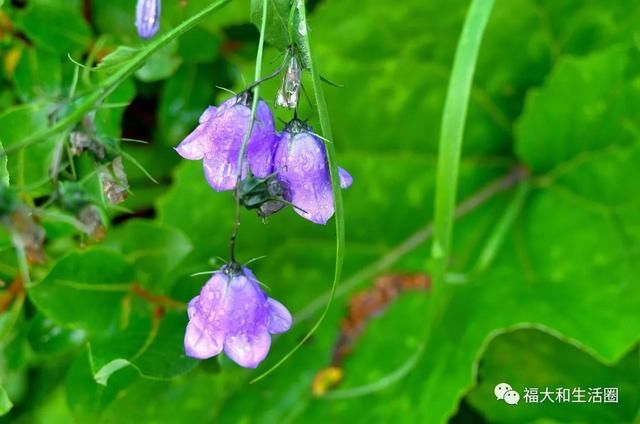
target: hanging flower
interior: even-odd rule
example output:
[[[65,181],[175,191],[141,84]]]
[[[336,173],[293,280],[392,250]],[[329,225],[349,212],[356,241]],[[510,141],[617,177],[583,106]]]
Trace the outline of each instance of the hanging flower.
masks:
[[[207,108],[200,118],[198,127],[191,133],[177,146],[176,150],[182,157],[192,160],[203,160],[205,176],[209,184],[217,191],[231,190],[235,188],[237,172],[237,163],[242,141],[248,129],[251,110],[252,94],[247,91],[222,103],[218,108],[211,106]],[[246,156],[251,173],[261,179],[270,175],[272,154],[276,139],[274,123],[272,112],[264,101],[260,100],[258,104],[253,128],[247,144]],[[246,166],[242,173],[242,178],[246,177],[247,171]]]
[[[226,355],[242,367],[255,368],[264,360],[270,348],[272,334],[284,333],[291,327],[292,319],[291,314],[282,304],[267,296],[261,288],[256,278],[250,270],[235,263],[229,263],[213,274],[198,296],[192,299],[188,306],[189,321],[185,336],[185,351],[188,356],[201,359],[213,357],[224,351]]]
[[[330,219],[334,212],[334,201],[325,147],[322,140],[313,133],[310,127],[300,120],[294,119],[286,127],[278,139],[273,161],[273,171],[277,173],[278,178],[283,187],[284,198],[294,206],[294,210],[301,216],[315,223],[324,224]],[[348,188],[352,183],[352,177],[345,169],[338,168],[341,188]]]
[[[139,36],[144,39],[152,38],[157,32],[159,28],[161,7],[161,0],[138,0],[136,8],[136,17],[135,24],[137,28]]]

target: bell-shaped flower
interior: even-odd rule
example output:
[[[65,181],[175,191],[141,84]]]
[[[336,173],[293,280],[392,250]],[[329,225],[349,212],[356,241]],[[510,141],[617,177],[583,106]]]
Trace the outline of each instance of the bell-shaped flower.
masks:
[[[255,368],[264,360],[268,353],[271,343],[271,334],[283,333],[291,327],[292,317],[288,310],[282,304],[266,295],[260,286],[256,278],[250,270],[235,263],[231,263],[214,273],[198,295],[189,302],[188,309],[189,321],[185,336],[185,351],[188,356],[201,359],[213,357],[224,351],[226,355],[242,367]]]
[[[152,38],[158,31],[160,22],[161,0],[137,0],[135,24],[137,28],[139,36],[144,39]]]
[[[217,191],[222,191],[234,189],[236,184],[238,159],[243,139],[249,126],[252,97],[251,92],[245,92],[224,102],[217,108],[212,106],[208,107],[200,118],[198,127],[177,146],[176,150],[182,157],[192,160],[203,160],[205,177],[210,185]],[[266,102],[259,100],[252,131],[247,143],[246,158],[242,172],[241,178],[245,178],[247,174],[246,166],[247,162],[252,174],[263,179],[271,173],[271,160],[276,138],[273,116],[271,111]]]
[[[284,190],[284,199],[291,203],[298,214],[306,219],[319,224],[325,224],[334,213],[334,201],[325,145],[321,139],[313,133],[310,127],[301,121],[294,119],[286,127],[278,139],[273,160],[273,169],[282,185]],[[352,177],[345,169],[338,168],[341,188],[348,188],[352,183]]]

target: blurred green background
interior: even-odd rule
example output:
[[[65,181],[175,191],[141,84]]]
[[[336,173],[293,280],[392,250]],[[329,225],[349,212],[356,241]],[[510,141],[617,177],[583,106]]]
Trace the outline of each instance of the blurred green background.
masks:
[[[277,371],[254,385],[247,383],[286,354],[309,329],[322,310],[333,276],[335,237],[332,222],[325,227],[306,222],[289,209],[271,217],[265,226],[252,212],[243,213],[238,248],[240,261],[267,255],[252,265],[254,272],[295,315],[293,330],[275,340],[269,357],[257,371],[243,370],[226,358],[197,361],[184,357],[182,339],[187,319],[184,304],[197,293],[208,277],[189,275],[214,268],[212,258],[227,255],[235,203],[230,193],[215,193],[204,181],[201,162],[181,160],[172,148],[194,128],[203,109],[230,96],[218,86],[237,91],[251,83],[259,34],[250,21],[250,1],[234,0],[156,54],[107,99],[117,107],[99,109],[94,118],[100,134],[149,141],[145,145],[122,141],[119,145],[159,182],[154,183],[126,157],[124,163],[131,191],[122,209],[96,201],[107,227],[103,242],[87,239],[59,216],[67,213],[46,202],[51,191],[50,168],[65,133],[0,159],[0,176],[8,181],[25,207],[57,213],[36,215],[45,232],[44,262],[31,264],[32,287],[14,284],[20,273],[7,219],[0,228],[0,410],[2,423],[312,422],[537,423],[640,423],[640,83],[640,3],[632,0],[497,0],[482,44],[467,118],[458,199],[473,198],[475,207],[456,222],[450,268],[456,287],[442,323],[427,346],[421,347],[429,315],[428,290],[406,290],[377,307],[341,364],[343,380],[323,398],[312,395],[313,377],[330,365],[350,298],[384,275],[429,275],[431,265],[428,226],[432,220],[438,134],[453,55],[469,2],[460,0],[321,0],[308,2],[313,51],[321,74],[342,87],[325,86],[339,164],[354,176],[354,185],[344,192],[347,241],[344,277],[327,319],[310,340]],[[94,64],[121,45],[141,47],[134,25],[135,2],[131,0],[4,0],[0,12],[0,141],[6,150],[48,124],[67,103],[77,62]],[[493,387],[504,381],[524,396],[524,389],[618,387],[617,403],[506,403],[495,399]],[[163,0],[161,35],[210,3],[205,0]],[[76,159],[78,178],[99,199],[94,163],[86,154]],[[528,170],[515,185],[478,198],[484,187],[511,174],[515,168]],[[89,90],[104,78],[100,72],[79,69],[79,89]],[[281,65],[281,50],[269,47],[263,65],[266,74]],[[319,129],[315,108],[303,96],[301,116]],[[261,95],[272,105],[279,80],[263,83]],[[373,384],[376,390],[365,395],[351,389]],[[290,111],[276,110],[280,120],[291,119]],[[480,259],[487,250],[494,253],[487,264]]]

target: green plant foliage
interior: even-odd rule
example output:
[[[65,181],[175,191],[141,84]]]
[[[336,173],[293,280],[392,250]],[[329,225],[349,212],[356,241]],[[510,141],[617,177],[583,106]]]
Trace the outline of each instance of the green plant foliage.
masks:
[[[7,166],[7,158],[8,157],[4,156],[0,159],[0,183],[8,186],[9,184],[9,174]],[[0,144],[0,154],[4,153],[4,149],[1,143]]]
[[[289,0],[267,0],[267,18],[266,33],[265,37],[267,42],[280,49],[284,49],[292,43],[289,31],[289,13],[292,2]],[[251,21],[256,27],[260,28],[263,10],[263,0],[251,0]]]
[[[97,249],[82,253],[74,253],[60,260],[43,280],[29,289],[29,294],[34,303],[57,323],[97,333],[107,331],[111,328],[115,328],[119,318],[123,299],[134,279],[134,270],[121,255],[103,249]]]
[[[6,392],[4,388],[0,387],[0,416],[4,415],[11,409],[13,405]]]
[[[445,278],[447,290],[436,326],[432,323],[433,301],[429,287],[384,286],[384,281],[407,281],[406,275],[430,277],[436,268],[430,252],[442,114],[457,44],[471,0],[418,0],[306,1],[309,28],[300,25],[299,0],[163,1],[158,35],[141,41],[135,29],[135,2],[128,0],[0,2],[0,416],[0,422],[190,423],[372,422],[445,423],[636,423],[640,414],[640,279],[640,3],[632,0],[605,1],[496,0],[483,35],[468,104],[456,194],[458,205]],[[267,8],[263,77],[280,68],[292,36],[304,51],[306,33],[311,36],[309,52],[320,76],[338,85],[322,84],[329,113],[317,99],[309,69],[303,73],[298,114],[321,135],[329,117],[337,164],[353,175],[353,185],[344,192],[345,262],[336,297],[323,323],[292,357],[263,379],[249,384],[299,344],[324,310],[336,263],[335,221],[323,226],[302,219],[289,207],[263,221],[252,211],[241,211],[235,254],[239,263],[248,263],[268,295],[282,302],[295,315],[292,330],[273,337],[269,357],[255,370],[242,369],[224,355],[201,361],[187,357],[183,348],[188,304],[228,256],[236,205],[232,192],[216,193],[205,181],[202,161],[182,160],[173,148],[198,125],[202,113],[252,84],[264,4]],[[524,398],[526,388],[619,388],[618,403],[531,403]],[[493,387],[505,381],[521,394],[518,406],[496,400]],[[260,96],[273,106],[282,80],[281,75],[260,84]],[[340,368],[337,386],[319,380],[330,365]],[[279,132],[294,112],[273,107]],[[78,197],[65,198],[73,186]]]

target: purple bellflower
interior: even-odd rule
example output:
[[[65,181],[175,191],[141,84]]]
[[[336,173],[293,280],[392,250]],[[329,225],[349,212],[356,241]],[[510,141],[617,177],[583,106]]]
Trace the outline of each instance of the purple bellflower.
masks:
[[[189,302],[188,309],[189,322],[186,331],[184,343],[187,356],[202,359],[213,357],[224,351],[226,355],[242,367],[255,368],[265,359],[270,348],[272,334],[283,333],[291,327],[292,317],[288,310],[280,303],[265,294],[253,273],[247,268],[235,263],[230,263],[214,273],[198,295]]]
[[[284,199],[292,204],[299,215],[317,224],[324,224],[330,219],[334,212],[334,202],[330,176],[325,147],[322,140],[312,132],[310,127],[300,120],[294,119],[286,127],[278,139],[273,160],[273,169],[283,187]],[[352,177],[345,169],[338,168],[341,188],[348,188],[352,183]]]
[[[242,141],[249,125],[252,97],[251,92],[245,92],[226,101],[216,108],[212,106],[208,107],[200,118],[198,127],[191,133],[177,146],[176,150],[182,157],[192,160],[203,160],[205,177],[212,188],[218,191],[233,190],[236,184],[237,163]],[[260,99],[258,104],[253,128],[247,144],[246,156],[251,173],[260,178],[267,177],[271,172],[271,159],[276,140],[276,136],[272,112],[266,103]],[[246,164],[240,178],[245,178],[247,174]]]
[[[137,0],[135,24],[137,28],[139,36],[144,39],[152,38],[157,32],[159,28],[161,7],[161,0]]]

